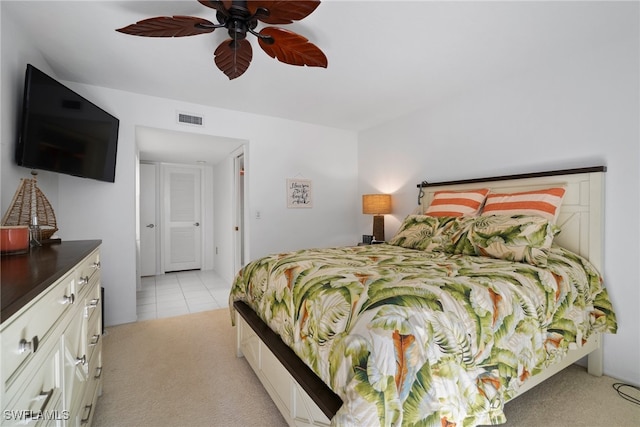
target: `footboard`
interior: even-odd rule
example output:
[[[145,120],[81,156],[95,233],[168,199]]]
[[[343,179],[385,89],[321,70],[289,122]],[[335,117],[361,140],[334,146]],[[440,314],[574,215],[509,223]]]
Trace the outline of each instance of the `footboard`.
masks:
[[[276,335],[261,322],[256,322],[257,317],[249,307],[242,303],[237,302],[233,305],[236,309],[237,346],[237,357],[244,356],[287,422],[291,426],[330,426],[330,420],[342,404],[340,398],[332,392],[328,388]]]

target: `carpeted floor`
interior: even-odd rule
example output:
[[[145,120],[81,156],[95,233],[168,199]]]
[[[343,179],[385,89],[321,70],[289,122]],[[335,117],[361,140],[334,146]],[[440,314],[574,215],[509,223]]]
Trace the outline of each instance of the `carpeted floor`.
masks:
[[[175,317],[139,322],[108,328],[103,343],[104,379],[103,394],[98,401],[93,423],[94,427],[134,426],[138,427],[181,426],[213,426],[236,427],[263,426],[278,427],[286,424],[246,361],[235,356],[235,330],[231,327],[228,309],[223,309]],[[611,385],[617,381],[608,377],[591,377],[580,366],[573,366],[508,404],[505,409],[508,420],[507,426],[527,427],[550,426],[583,427],[600,426],[614,427],[640,426],[640,407],[620,398]]]
[[[108,328],[103,343],[103,395],[99,398],[93,423],[94,427],[134,426],[138,427],[183,426],[285,426],[285,422],[244,358],[237,358],[235,351],[235,332],[230,323],[229,310],[222,309],[176,317],[145,321]]]

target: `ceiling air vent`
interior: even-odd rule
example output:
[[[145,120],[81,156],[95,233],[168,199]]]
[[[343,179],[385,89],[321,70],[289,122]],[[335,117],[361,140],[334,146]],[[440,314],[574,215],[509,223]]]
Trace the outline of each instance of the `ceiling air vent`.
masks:
[[[177,119],[178,123],[196,126],[203,126],[203,118],[202,116],[198,116],[191,114],[179,112],[177,114]]]

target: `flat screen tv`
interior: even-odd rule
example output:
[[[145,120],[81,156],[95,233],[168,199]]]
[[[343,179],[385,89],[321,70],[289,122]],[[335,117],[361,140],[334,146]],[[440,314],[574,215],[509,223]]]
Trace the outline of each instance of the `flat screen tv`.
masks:
[[[26,68],[21,126],[16,147],[16,161],[18,165],[34,169],[38,169],[109,182],[115,182],[115,173],[119,120],[30,64]]]

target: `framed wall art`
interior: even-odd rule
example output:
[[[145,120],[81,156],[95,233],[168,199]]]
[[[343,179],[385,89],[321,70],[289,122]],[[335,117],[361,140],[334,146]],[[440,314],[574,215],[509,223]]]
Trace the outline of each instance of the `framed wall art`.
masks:
[[[310,179],[304,179],[292,178],[287,180],[287,208],[310,208],[313,206],[312,183]]]

